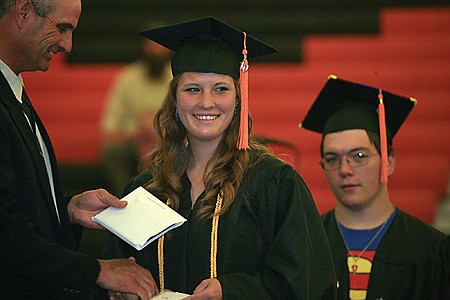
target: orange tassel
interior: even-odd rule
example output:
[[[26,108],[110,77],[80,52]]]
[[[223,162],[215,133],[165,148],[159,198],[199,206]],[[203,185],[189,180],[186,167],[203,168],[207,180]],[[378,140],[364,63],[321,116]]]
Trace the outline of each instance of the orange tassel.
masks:
[[[250,149],[248,141],[249,138],[248,127],[248,72],[249,66],[247,58],[246,39],[246,34],[244,31],[244,48],[242,52],[244,58],[240,66],[240,76],[241,100],[240,123],[239,134],[239,138],[237,147],[239,150],[243,150]]]
[[[385,109],[383,101],[383,97],[381,89],[380,89],[378,94],[379,102],[378,108],[380,139],[381,164],[380,171],[380,181],[383,185],[388,183],[388,162],[387,139],[386,127],[385,116]]]

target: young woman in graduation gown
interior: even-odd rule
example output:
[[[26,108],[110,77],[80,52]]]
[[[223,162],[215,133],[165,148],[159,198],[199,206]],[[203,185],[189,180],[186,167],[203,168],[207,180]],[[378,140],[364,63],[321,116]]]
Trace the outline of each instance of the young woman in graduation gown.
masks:
[[[335,299],[336,281],[331,254],[322,223],[309,189],[298,173],[289,165],[273,156],[268,149],[251,135],[251,117],[246,110],[241,118],[242,101],[239,80],[239,49],[231,54],[238,63],[228,71],[230,63],[224,58],[230,50],[228,38],[221,35],[230,27],[216,19],[208,18],[195,21],[182,27],[199,26],[199,22],[208,22],[223,29],[221,33],[209,32],[201,37],[191,38],[175,48],[175,56],[172,64],[174,77],[170,85],[167,96],[155,118],[155,126],[159,136],[159,143],[151,154],[148,169],[129,183],[125,190],[125,194],[142,185],[188,220],[183,225],[171,231],[159,240],[138,251],[116,237],[112,237],[105,252],[108,257],[134,257],[137,262],[150,270],[160,288],[194,295],[200,299]],[[242,118],[248,119],[248,145],[238,147]],[[203,63],[210,55],[204,53],[208,47],[221,59],[217,65],[213,62]],[[241,46],[244,36],[242,32],[236,31]],[[152,32],[144,34],[151,39],[156,35]],[[176,32],[164,32],[164,36],[172,36]],[[190,56],[182,56],[185,49]]]

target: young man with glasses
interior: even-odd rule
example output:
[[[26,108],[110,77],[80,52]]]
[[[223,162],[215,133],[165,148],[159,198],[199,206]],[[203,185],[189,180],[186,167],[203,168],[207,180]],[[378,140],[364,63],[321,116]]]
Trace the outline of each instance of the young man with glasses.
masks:
[[[415,99],[402,97],[370,87],[342,80],[332,75],[322,90],[302,123],[302,127],[322,134],[321,153],[321,164],[330,187],[336,198],[336,207],[322,216],[332,251],[339,284],[338,299],[450,299],[450,242],[447,236],[394,206],[389,196],[387,182],[395,167],[395,154],[392,148],[392,139],[415,104]]]

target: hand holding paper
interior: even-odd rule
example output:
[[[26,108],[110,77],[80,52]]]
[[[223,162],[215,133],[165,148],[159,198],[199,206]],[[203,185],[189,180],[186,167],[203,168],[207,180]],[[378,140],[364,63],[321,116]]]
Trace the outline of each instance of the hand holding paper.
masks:
[[[140,250],[170,230],[180,226],[186,221],[186,219],[142,187],[139,187],[121,199],[127,201],[128,205],[124,208],[118,208],[110,207],[93,217],[94,221],[100,224],[138,250]]]

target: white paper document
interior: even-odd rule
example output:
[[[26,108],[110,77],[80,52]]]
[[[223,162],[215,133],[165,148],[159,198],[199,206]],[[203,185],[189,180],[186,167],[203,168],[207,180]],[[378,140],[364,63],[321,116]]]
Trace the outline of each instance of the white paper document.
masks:
[[[179,300],[184,299],[189,296],[190,296],[189,294],[179,293],[180,292],[175,292],[168,290],[164,290],[163,292],[158,294],[151,298],[153,300]]]
[[[182,225],[186,219],[142,187],[139,187],[121,199],[127,201],[128,205],[124,208],[118,208],[110,207],[93,217],[94,221],[100,224],[138,250],[142,249],[165,233],[173,229]]]

